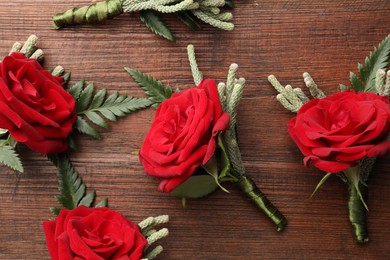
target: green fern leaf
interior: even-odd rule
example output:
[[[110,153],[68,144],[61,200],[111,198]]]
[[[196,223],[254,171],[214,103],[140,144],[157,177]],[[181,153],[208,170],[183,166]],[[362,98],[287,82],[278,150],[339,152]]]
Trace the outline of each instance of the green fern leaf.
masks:
[[[232,8],[236,7],[235,6],[235,4],[234,0],[225,0],[225,6]]]
[[[362,85],[364,84],[364,92],[376,92],[375,81],[376,73],[378,69],[385,69],[388,64],[388,60],[390,52],[390,33],[378,46],[373,52],[370,52],[370,56],[365,58],[365,65],[358,64],[358,70]]]
[[[78,113],[79,116],[85,115],[90,120],[95,124],[104,128],[108,128],[108,124],[104,120],[101,115],[102,115],[106,118],[111,121],[116,121],[118,117],[122,117],[134,112],[148,107],[151,105],[151,101],[147,99],[143,98],[137,98],[125,95],[119,95],[118,92],[115,92],[108,97],[105,101],[103,96],[103,101],[101,101],[101,93],[106,93],[99,91],[95,96],[100,95],[95,103],[92,101],[91,105],[84,110]],[[102,113],[100,115],[97,113]]]
[[[347,86],[343,84],[339,84],[340,91],[346,91],[351,89]]]
[[[106,207],[108,206],[108,199],[106,198],[104,199],[97,204],[96,204],[95,208]]]
[[[108,124],[104,118],[105,118],[111,121],[116,121],[118,117],[122,117],[139,110],[149,107],[152,103],[149,99],[141,98],[136,98],[125,95],[120,95],[117,91],[107,97],[107,89],[100,89],[94,96],[94,88],[93,84],[90,84],[84,88],[85,83],[84,81],[80,81],[73,86],[69,91],[76,99],[76,109],[78,116],[75,127],[79,132],[92,136],[93,138],[100,139],[100,135],[97,130],[93,127],[91,123],[106,129],[110,128]],[[85,120],[83,116],[89,119],[89,121]]]
[[[86,81],[82,80],[78,82],[73,85],[68,91],[74,98],[76,100],[78,100],[83,89],[85,82]]]
[[[357,75],[352,72],[350,72],[350,81],[352,86],[354,90],[359,91],[364,91],[364,87],[362,83],[357,76]]]
[[[84,183],[80,175],[76,172],[71,163],[68,156],[66,154],[50,155],[49,157],[58,168],[58,173],[57,173],[59,185],[59,190],[62,195],[56,196],[57,201],[64,207],[68,209],[73,209],[81,204],[80,203],[82,202],[86,204],[90,201],[94,199],[95,193],[93,192],[87,195],[87,199],[85,195],[86,188]]]
[[[103,103],[105,101],[106,93],[107,93],[106,89],[103,88],[97,92],[93,98],[93,99],[89,107],[89,109],[94,108],[100,107]]]
[[[58,216],[61,210],[61,208],[55,207],[49,207],[49,210],[56,216]]]
[[[147,10],[144,11],[140,11],[140,18],[141,20],[146,26],[148,28],[154,33],[172,42],[175,42],[175,38],[168,27],[167,27],[165,23],[156,12]]]
[[[88,106],[91,102],[93,95],[94,90],[94,86],[92,82],[91,84],[87,85],[82,91],[79,97],[76,101],[76,111],[79,112],[84,111]]]
[[[78,116],[75,126],[76,129],[81,133],[86,134],[96,139],[101,139],[101,137],[97,130],[92,127],[87,121],[82,118],[83,117]]]
[[[78,206],[83,205],[87,207],[91,207],[92,204],[96,196],[96,192],[94,191],[93,191],[89,193],[84,196],[78,204]]]
[[[160,103],[169,98],[172,96],[172,88],[168,85],[164,89],[162,82],[157,80],[156,79],[145,74],[137,70],[134,70],[126,67],[125,69],[135,81],[136,81],[149,97],[150,101],[152,102],[154,107],[158,106]]]
[[[20,159],[18,155],[15,151],[12,146],[6,145],[2,146],[0,146],[0,162],[4,164],[6,166],[16,171],[18,171],[22,173],[24,170]]]
[[[64,85],[62,86],[66,87],[68,84],[71,78],[71,72],[65,72],[63,76],[62,76],[64,80]]]
[[[91,111],[86,111],[84,113],[90,121],[91,121],[95,124],[103,128],[108,129],[109,127],[108,125],[101,116],[96,113],[97,112]]]
[[[191,13],[186,11],[183,11],[176,13],[177,17],[186,25],[192,30],[196,30],[202,27],[196,22],[196,21]]]

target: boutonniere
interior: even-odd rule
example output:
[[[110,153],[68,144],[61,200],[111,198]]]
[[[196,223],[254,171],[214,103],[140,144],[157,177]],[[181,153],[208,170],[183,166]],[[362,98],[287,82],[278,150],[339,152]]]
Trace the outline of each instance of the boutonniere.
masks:
[[[174,14],[186,25],[192,29],[195,30],[200,28],[197,19],[214,27],[225,30],[233,30],[234,26],[230,21],[233,17],[231,12],[225,12],[220,9],[226,7],[233,8],[234,4],[233,0],[148,0],[144,1],[124,0],[107,0],[102,2],[98,2],[90,5],[77,8],[73,8],[63,13],[59,13],[52,18],[55,30],[64,27],[74,25],[99,22],[116,17],[123,13],[130,13],[139,12],[141,21],[154,33],[170,41],[175,41],[175,37],[162,19],[160,14]]]
[[[293,88],[289,85],[283,87],[273,75],[269,76],[269,81],[278,92],[277,98],[286,109],[298,114],[288,122],[288,132],[305,157],[304,165],[312,164],[327,173],[317,186],[314,192],[330,177],[334,175],[339,177],[346,183],[348,190],[348,197],[349,219],[352,225],[354,236],[359,243],[364,243],[368,241],[368,233],[366,221],[366,211],[368,207],[366,203],[366,198],[368,190],[367,181],[377,156],[382,155],[390,150],[389,132],[390,128],[390,70],[386,71],[390,50],[390,34],[366,59],[364,65],[358,63],[358,75],[352,72],[350,74],[351,89],[344,84],[340,85],[341,92],[326,96],[317,86],[314,81],[308,73],[303,73],[304,81],[314,99],[310,100],[300,88]]]
[[[56,197],[57,201],[65,208],[52,207],[51,210],[57,217],[53,220],[48,220],[43,223],[47,246],[50,255],[52,260],[67,259],[123,259],[140,260],[138,259],[150,260],[156,258],[163,250],[161,244],[155,247],[151,246],[164,237],[168,236],[168,229],[164,228],[157,230],[155,226],[167,223],[170,218],[166,215],[146,218],[138,224],[133,223],[120,213],[107,207],[108,200],[104,199],[93,207],[95,196],[95,192],[86,193],[86,186],[81,177],[73,167],[69,159],[65,154],[50,157],[58,168],[59,186],[60,195]]]
[[[11,53],[0,62],[0,136],[1,140],[0,147],[0,162],[16,171],[23,172],[23,165],[16,151],[19,145],[23,144],[32,150],[47,156],[68,152],[69,148],[77,150],[74,140],[74,135],[78,132],[100,139],[98,128],[109,128],[107,121],[115,121],[119,118],[141,109],[148,107],[152,104],[148,99],[122,95],[116,92],[108,96],[106,88],[96,92],[93,84],[87,84],[83,81],[79,81],[69,88],[65,88],[68,84],[70,77],[70,73],[65,73],[63,67],[58,66],[49,72],[41,66],[40,62],[43,58],[43,51],[36,48],[37,36],[31,35],[24,45],[17,42],[12,48]]]
[[[194,48],[191,44],[188,48],[189,60],[194,80],[195,87],[180,91],[173,91],[172,87],[168,85],[164,87],[163,83],[136,70],[125,68],[129,73],[140,85],[145,91],[156,110],[155,117],[139,152],[139,158],[147,174],[156,178],[160,181],[159,190],[173,194],[183,199],[183,204],[189,199],[204,197],[219,188],[228,192],[223,186],[225,182],[231,182],[237,185],[249,199],[253,201],[256,207],[263,211],[276,226],[278,231],[282,230],[287,222],[285,218],[258,188],[253,180],[248,176],[242,160],[238,143],[237,120],[237,110],[243,93],[245,82],[245,78],[236,78],[237,64],[232,64],[229,69],[226,83],[217,84],[211,79],[204,79],[196,64]]]
[[[81,177],[73,167],[67,153],[69,148],[77,149],[72,136],[77,132],[85,134],[97,139],[101,139],[97,127],[109,128],[107,121],[115,121],[119,118],[152,105],[151,101],[144,98],[136,98],[116,93],[107,96],[107,89],[102,89],[96,92],[94,85],[79,81],[68,89],[64,88],[70,80],[70,73],[65,73],[62,67],[58,66],[50,72],[44,69],[39,62],[43,57],[43,51],[36,48],[37,36],[31,35],[25,44],[15,43],[10,54],[0,62],[0,122],[2,142],[0,146],[0,162],[17,171],[23,172],[23,167],[20,159],[15,150],[19,144],[24,144],[32,150],[47,156],[58,169],[57,173],[60,195],[55,198],[64,208],[55,207],[49,208],[58,218],[43,223],[48,249],[52,259],[142,259],[153,259],[162,252],[162,247],[158,246],[152,249],[151,245],[168,234],[168,230],[164,228],[157,231],[154,226],[168,222],[168,216],[150,217],[136,225],[119,213],[108,208],[108,200],[104,199],[93,207],[96,191],[86,192],[86,186]]]

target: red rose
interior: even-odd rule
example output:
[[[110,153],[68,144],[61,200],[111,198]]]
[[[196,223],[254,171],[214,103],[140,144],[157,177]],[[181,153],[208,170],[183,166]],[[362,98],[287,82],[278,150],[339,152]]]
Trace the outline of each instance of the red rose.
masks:
[[[128,220],[121,214],[108,208],[92,208],[80,206],[72,210],[62,209],[56,220],[52,221],[45,221],[43,225],[45,233],[48,250],[53,260],[63,260],[84,259],[93,260],[116,259],[139,260],[148,241],[141,235],[139,226],[134,224]]]
[[[223,112],[216,85],[214,80],[206,79],[201,82],[196,88],[191,88],[172,95],[173,96],[160,104],[156,112],[154,120],[150,129],[145,138],[140,151],[140,160],[148,174],[157,177],[162,180],[158,188],[165,192],[169,192],[189,178],[194,172],[197,167],[208,162],[214,153],[216,146],[216,135],[227,128],[230,118],[228,114]]]
[[[390,141],[385,139],[390,129],[390,103],[387,97],[379,96],[370,92],[362,92],[344,91],[322,99],[314,99],[307,103],[298,111],[298,115],[288,123],[288,131],[305,157],[304,162],[307,165],[310,160],[316,167],[327,172],[335,173],[356,165],[360,159],[367,157],[371,157],[383,154],[390,149]]]
[[[73,124],[76,120],[75,103],[74,98],[62,88],[64,78],[52,76],[48,71],[44,70],[36,60],[26,58],[23,54],[17,53],[13,53],[5,58],[0,64],[0,128],[7,129],[12,137],[19,142],[25,143],[30,149],[44,154],[59,153],[67,150],[67,137],[71,133]]]

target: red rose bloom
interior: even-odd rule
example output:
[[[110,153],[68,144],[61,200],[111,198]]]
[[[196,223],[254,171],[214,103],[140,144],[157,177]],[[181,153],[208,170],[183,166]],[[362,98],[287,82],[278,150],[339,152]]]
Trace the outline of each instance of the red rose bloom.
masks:
[[[288,131],[305,157],[304,162],[307,165],[310,160],[316,167],[324,171],[333,173],[342,171],[357,164],[359,160],[365,157],[371,157],[383,154],[390,149],[390,141],[385,139],[390,129],[390,103],[387,97],[379,96],[370,92],[362,92],[344,91],[322,99],[314,99],[302,106],[296,117],[291,120],[288,124]]]
[[[56,220],[52,221],[45,221],[43,225],[45,233],[48,250],[53,260],[63,260],[84,259],[93,260],[116,259],[139,260],[148,241],[141,235],[139,226],[134,224],[128,220],[121,214],[108,208],[92,208],[80,206],[72,210],[62,209]]]
[[[202,164],[206,164],[215,152],[216,144],[216,135],[227,128],[230,118],[228,114],[223,112],[216,85],[214,80],[206,79],[201,82],[196,88],[191,88],[172,95],[172,97],[161,103],[156,111],[155,117],[151,127],[145,138],[140,151],[140,160],[148,174],[152,176],[158,177],[161,181],[159,189],[165,192],[169,192],[192,176],[196,168]]]
[[[24,143],[31,149],[44,154],[59,153],[67,150],[67,137],[71,133],[73,124],[76,120],[75,103],[74,98],[62,88],[64,78],[52,76],[48,71],[44,70],[36,60],[26,58],[23,54],[17,53],[13,53],[5,58],[0,64],[0,127],[8,130],[11,135],[16,141]]]

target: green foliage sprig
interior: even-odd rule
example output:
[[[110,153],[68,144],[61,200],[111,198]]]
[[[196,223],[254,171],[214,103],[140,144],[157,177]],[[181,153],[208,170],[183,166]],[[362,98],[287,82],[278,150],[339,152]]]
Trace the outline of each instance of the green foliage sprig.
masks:
[[[173,91],[170,85],[168,84],[167,84],[164,89],[162,82],[139,71],[126,67],[125,69],[129,74],[139,85],[145,92],[149,97],[149,101],[151,102],[153,107],[157,107],[160,103],[167,99],[171,97],[173,93]]]
[[[117,118],[125,116],[139,110],[149,107],[151,103],[148,99],[142,98],[137,98],[125,95],[120,95],[117,91],[107,97],[107,89],[100,89],[95,95],[95,91],[93,83],[86,85],[84,81],[79,81],[72,86],[69,90],[69,93],[76,99],[76,110],[78,116],[75,127],[80,132],[89,135],[96,139],[100,139],[101,137],[99,133],[85,118],[89,119],[91,123],[100,127],[107,129],[110,127],[105,120],[106,119],[110,121],[117,121]]]
[[[154,33],[170,41],[175,42],[175,38],[167,25],[162,18],[160,14],[176,14],[181,21],[193,30],[200,28],[200,25],[195,21],[198,19],[214,27],[225,30],[231,30],[235,27],[230,21],[233,17],[232,12],[224,12],[220,9],[226,6],[232,8],[235,6],[233,0],[147,0],[143,1],[123,0],[106,0],[106,1],[95,3],[90,5],[77,8],[73,8],[63,13],[56,14],[52,19],[55,30],[63,27],[80,24],[99,22],[103,21],[107,19],[111,19],[125,12],[131,13],[135,12],[139,12],[141,21]]]
[[[63,153],[62,154],[52,155],[47,156],[54,164],[58,169],[58,174],[57,172],[60,195],[55,197],[58,203],[62,205],[65,208],[70,209],[70,210],[82,205],[89,207],[93,204],[96,196],[96,192],[92,191],[86,194],[86,187],[81,177],[74,168],[67,154]],[[96,207],[104,207],[108,205],[108,201],[109,200],[105,199],[96,205]],[[61,209],[57,207],[51,207],[50,210],[54,213],[52,214],[58,215]]]
[[[7,140],[0,140],[2,143],[0,146],[0,162],[13,170],[23,173],[24,169],[21,161],[19,156],[14,149],[14,147],[10,145],[9,144]]]
[[[390,35],[388,35],[370,54],[365,60],[365,64],[358,63],[358,76],[354,73],[350,71],[350,81],[353,89],[357,91],[366,92],[377,92],[375,81],[377,71],[386,69],[388,64],[388,60],[390,53]],[[345,90],[349,88],[344,85],[340,83],[340,90]]]

